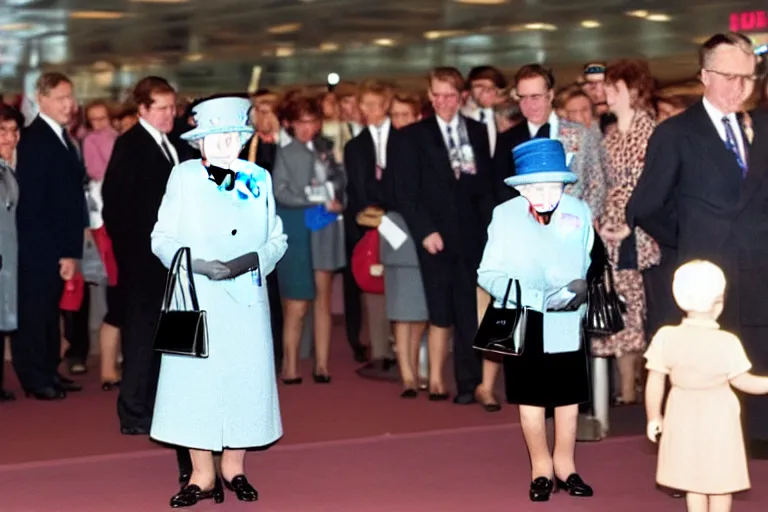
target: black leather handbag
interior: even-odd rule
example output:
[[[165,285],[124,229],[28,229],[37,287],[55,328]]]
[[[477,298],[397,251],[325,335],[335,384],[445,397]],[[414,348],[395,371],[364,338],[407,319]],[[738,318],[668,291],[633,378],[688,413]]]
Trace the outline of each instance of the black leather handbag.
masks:
[[[207,358],[209,349],[206,312],[200,310],[191,268],[191,250],[187,247],[183,247],[177,251],[171,264],[167,279],[160,317],[156,330],[154,340],[154,350],[161,353],[186,356],[198,358]],[[188,292],[191,308],[184,310],[170,310],[171,304],[178,284],[183,261],[186,270],[188,283]],[[186,307],[186,298],[183,293],[181,289],[182,304]]]
[[[507,356],[519,356],[523,354],[526,335],[526,330],[529,308],[521,305],[521,291],[519,281],[510,278],[501,307],[497,307],[492,299],[481,322],[473,342],[473,348],[486,352],[490,352]],[[516,295],[514,308],[507,308],[509,295],[514,283]]]
[[[603,274],[595,279],[590,281],[588,285],[588,308],[585,328],[588,334],[596,336],[609,336],[620,332],[626,327],[622,316],[626,311],[626,306],[615,289],[613,274],[608,258],[606,256]]]

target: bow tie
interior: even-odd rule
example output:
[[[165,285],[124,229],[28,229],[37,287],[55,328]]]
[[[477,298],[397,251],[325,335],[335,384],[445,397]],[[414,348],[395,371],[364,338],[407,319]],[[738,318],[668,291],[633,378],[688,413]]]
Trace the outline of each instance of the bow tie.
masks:
[[[210,165],[206,167],[210,180],[214,182],[220,187],[224,184],[224,189],[230,191],[234,189],[236,175],[234,171],[217,167],[219,166]]]

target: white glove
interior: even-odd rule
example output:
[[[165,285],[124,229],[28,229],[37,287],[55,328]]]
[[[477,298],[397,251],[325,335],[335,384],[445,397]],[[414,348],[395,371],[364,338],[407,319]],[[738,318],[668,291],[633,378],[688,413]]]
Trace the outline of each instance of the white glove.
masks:
[[[646,434],[649,440],[654,443],[658,442],[658,439],[662,432],[662,419],[660,418],[648,421],[647,426]]]
[[[192,261],[192,269],[193,273],[205,275],[207,277],[212,280],[217,281],[229,278],[231,274],[231,270],[223,263],[219,261],[208,261],[196,259]]]

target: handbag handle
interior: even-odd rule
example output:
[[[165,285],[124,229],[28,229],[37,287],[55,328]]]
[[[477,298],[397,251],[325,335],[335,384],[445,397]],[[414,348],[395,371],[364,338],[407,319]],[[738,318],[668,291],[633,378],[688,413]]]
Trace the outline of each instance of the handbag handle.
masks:
[[[607,275],[608,286],[611,291],[615,290],[613,274],[612,269],[608,255],[606,249],[606,256],[604,268],[604,271]]]
[[[176,284],[178,281],[178,275],[181,270],[182,259],[185,259],[188,281],[188,290],[192,304],[193,311],[199,311],[199,304],[194,283],[191,262],[191,251],[189,247],[182,247],[175,254],[169,269],[161,311],[166,312],[169,310]]]
[[[502,304],[504,309],[506,309],[511,289],[513,282],[515,285],[515,290],[516,294],[515,303],[517,309],[521,307],[520,301],[521,291],[519,280],[513,279],[509,279],[508,283],[503,300]]]

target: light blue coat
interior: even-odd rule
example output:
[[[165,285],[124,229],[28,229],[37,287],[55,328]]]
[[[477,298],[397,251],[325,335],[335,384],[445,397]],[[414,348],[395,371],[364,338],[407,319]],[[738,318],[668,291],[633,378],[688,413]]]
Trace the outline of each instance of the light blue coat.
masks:
[[[261,277],[255,271],[230,280],[215,282],[200,274],[193,275],[201,309],[207,311],[209,342],[209,357],[205,359],[163,354],[151,433],[153,439],[181,446],[209,450],[220,450],[224,447],[241,448],[269,445],[283,434],[277,389],[266,278],[286,251],[287,243],[280,218],[276,214],[271,178],[265,170],[249,162],[237,160],[231,170],[251,174],[256,181],[258,192],[245,198],[237,191],[222,191],[210,180],[200,160],[189,160],[175,167],[171,174],[152,235],[152,250],[167,268],[180,247],[190,247],[192,259],[227,261],[255,250],[259,255]]]
[[[564,353],[578,350],[581,343],[582,320],[586,310],[586,304],[573,312],[546,312],[547,306],[556,301],[570,282],[577,279],[585,279],[591,261],[590,254],[594,240],[593,222],[589,207],[585,202],[569,195],[563,195],[558,207],[553,214],[549,225],[541,225],[531,215],[529,202],[522,196],[510,200],[496,207],[488,231],[488,239],[478,273],[478,284],[493,297],[498,307],[503,299],[509,279],[518,279],[521,285],[521,303],[544,314],[544,353]],[[510,304],[514,298],[514,287],[510,297]]]

